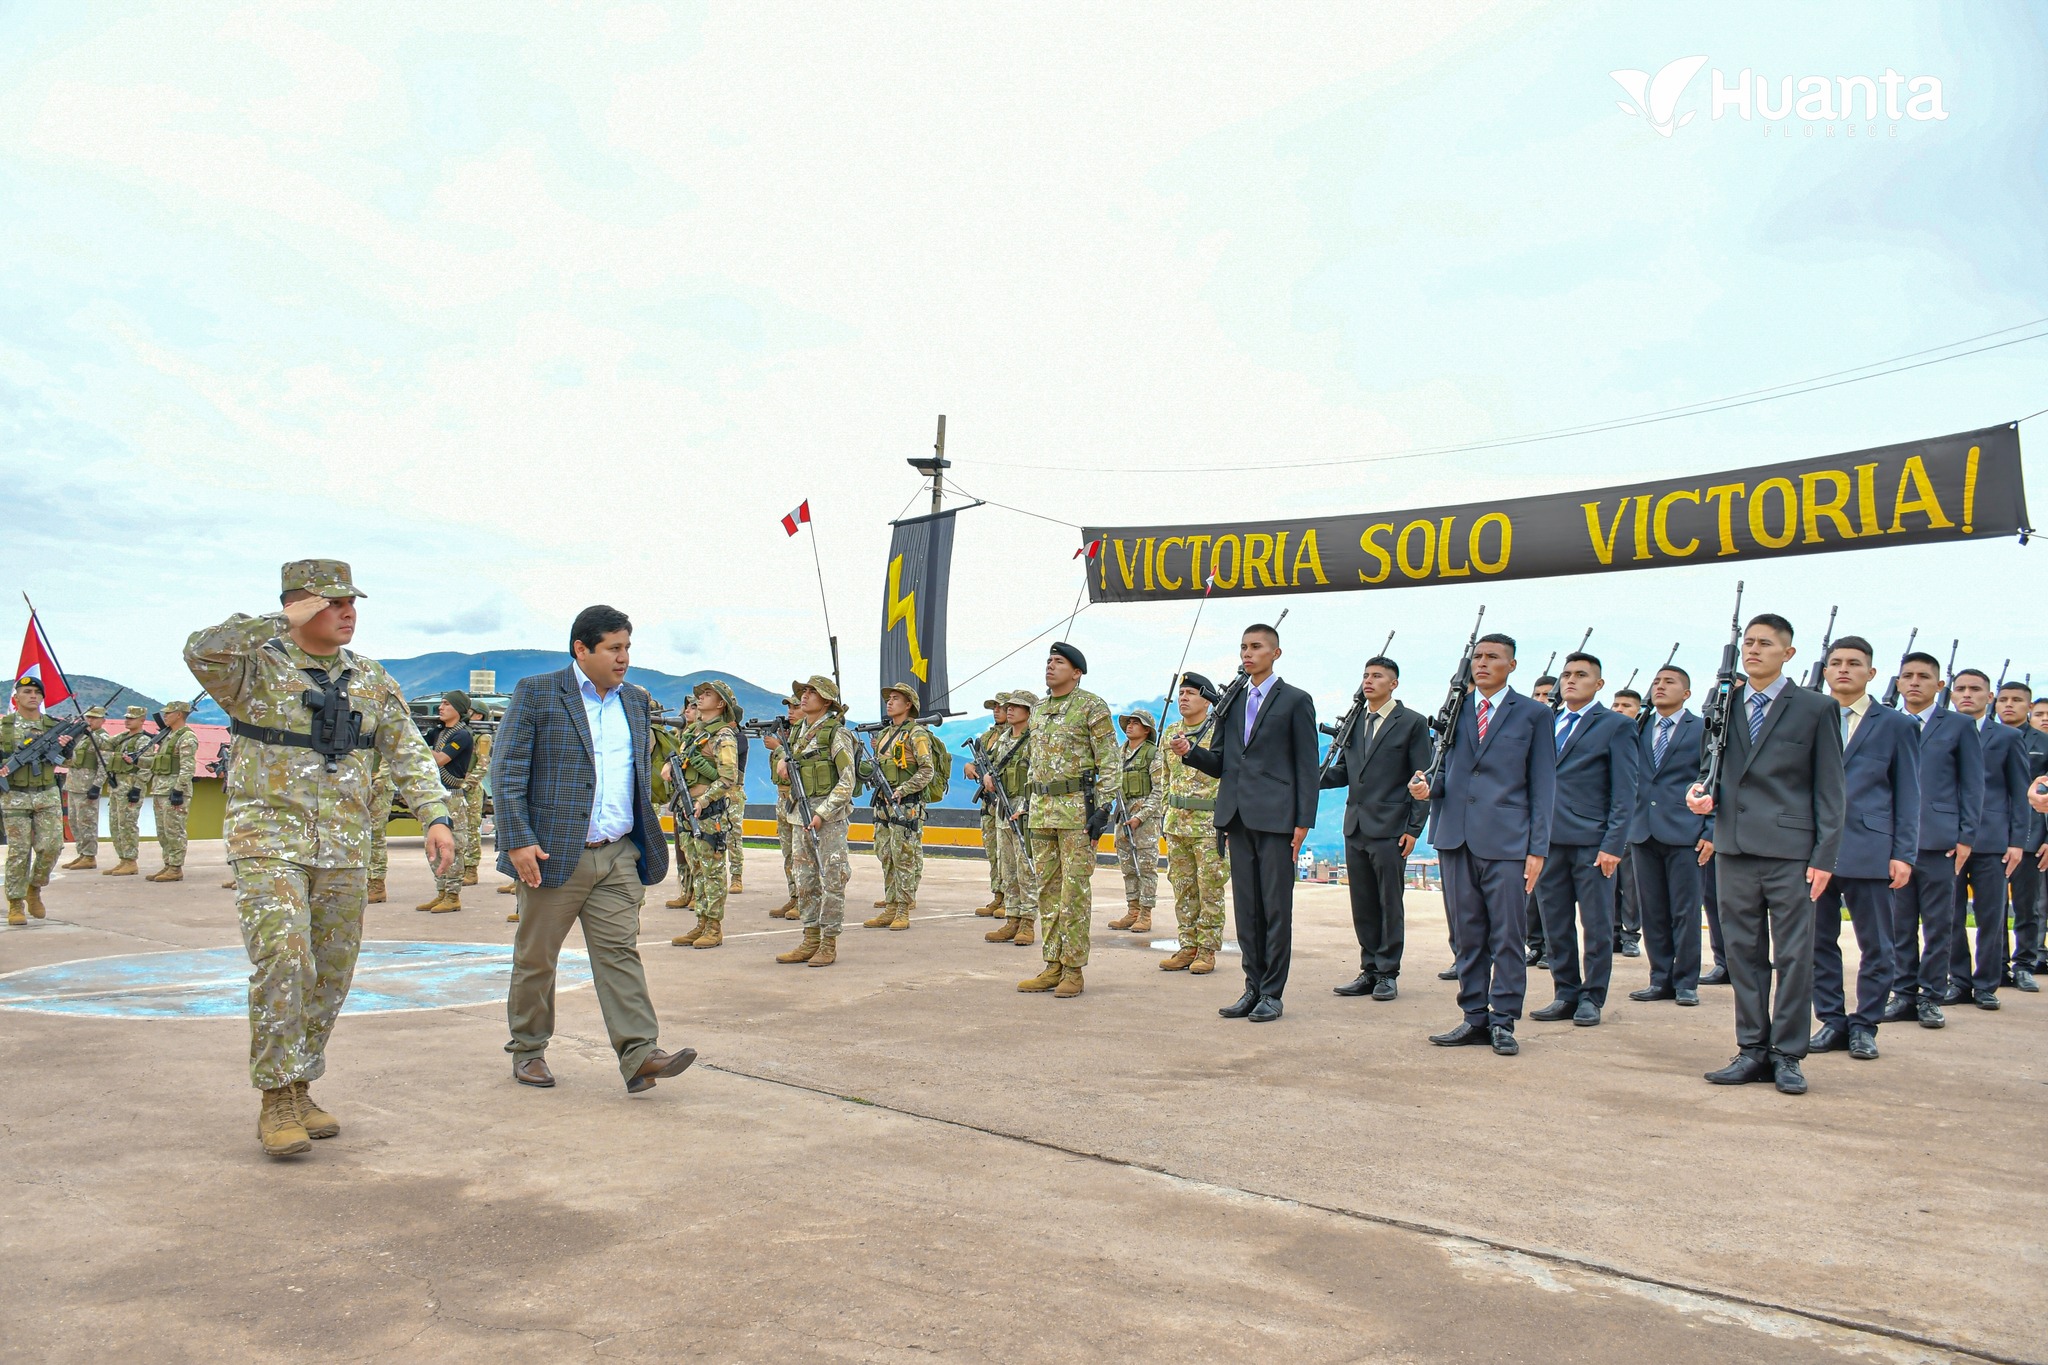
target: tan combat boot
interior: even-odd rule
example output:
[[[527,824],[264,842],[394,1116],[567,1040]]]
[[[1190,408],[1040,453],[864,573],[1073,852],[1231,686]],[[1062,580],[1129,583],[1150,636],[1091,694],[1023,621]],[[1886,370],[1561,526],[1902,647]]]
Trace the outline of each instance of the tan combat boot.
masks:
[[[81,854],[75,854],[73,858],[61,865],[62,870],[77,870],[96,866],[96,857],[91,857]]]
[[[7,924],[11,926],[19,927],[28,924],[23,901],[9,899],[8,904]]]
[[[27,889],[25,907],[29,916],[36,919],[45,919],[45,908],[40,893],[40,888],[32,884]]]
[[[341,1130],[338,1120],[322,1109],[310,1096],[309,1083],[303,1079],[292,1083],[291,1090],[294,1098],[298,1120],[309,1138],[322,1139],[337,1136]]]
[[[817,953],[809,959],[807,965],[811,967],[826,967],[834,964],[837,960],[836,935],[827,935],[822,938]]]
[[[442,899],[442,895],[438,890],[426,901],[415,906],[416,911],[425,912],[433,911]]]
[[[1196,951],[1194,963],[1189,968],[1191,975],[1209,974],[1215,971],[1215,951],[1211,948]]]
[[[444,913],[458,911],[462,909],[459,891],[451,890],[441,894],[432,908],[432,913]]]
[[[1054,993],[1056,998],[1072,998],[1083,993],[1083,971],[1077,967],[1065,967]]]
[[[312,1147],[309,1136],[299,1117],[294,1087],[286,1086],[263,1090],[258,1125],[259,1142],[267,1155],[282,1157],[304,1153]]]
[[[1159,964],[1161,970],[1170,971],[1188,970],[1196,959],[1197,953],[1195,949],[1183,946],[1170,956],[1161,960]]]
[[[1016,945],[1023,946],[1028,946],[1036,941],[1036,921],[1029,918],[1020,918],[1018,930],[1011,942]]]
[[[152,874],[145,879],[151,882],[164,883],[183,881],[182,867],[163,867],[157,874]]]
[[[998,895],[985,904],[976,908],[975,913],[977,917],[998,917],[1002,915],[1002,897]]]
[[[517,882],[508,882],[497,887],[497,893],[510,895],[516,894],[517,886]]]
[[[461,879],[461,886],[474,886],[478,884],[478,869],[465,869]]]
[[[908,930],[911,926],[910,914],[915,905],[915,900],[906,900],[897,904],[894,916],[888,926],[892,930]]]
[[[1150,907],[1139,907],[1137,918],[1130,927],[1131,932],[1140,934],[1152,932],[1152,912]]]
[[[817,954],[821,945],[821,930],[813,925],[804,930],[802,941],[787,952],[777,955],[775,960],[779,963],[796,964],[808,962]]]
[[[516,909],[506,915],[506,922],[516,924],[520,922],[520,914]]]
[[[877,902],[881,908],[880,913],[861,922],[863,927],[872,928],[887,928],[893,924],[895,916],[894,905],[884,902]]]
[[[685,933],[671,938],[672,946],[685,947],[693,946],[696,941],[706,931],[707,923],[702,915],[698,915],[694,927]]]
[[[221,883],[221,889],[236,890],[236,882],[232,877],[225,880]]]
[[[1129,902],[1127,912],[1125,916],[1109,921],[1107,925],[1109,929],[1121,931],[1130,929],[1137,921],[1140,913],[1138,903],[1134,900]]]
[[[881,899],[873,902],[873,908],[884,908],[890,906],[892,903],[885,899]]]
[[[1019,992],[1032,993],[1050,991],[1061,982],[1064,968],[1057,962],[1048,962],[1040,974],[1026,981],[1018,983]]]
[[[743,894],[743,886],[741,877],[734,877],[731,882],[728,889],[728,895],[738,895]]]
[[[722,920],[706,921],[706,926],[703,932],[699,934],[692,946],[697,949],[705,949],[716,948],[722,944]]]
[[[378,904],[385,903],[387,899],[387,890],[385,880],[380,878],[369,881],[367,892],[367,904]]]
[[[134,859],[120,859],[116,865],[100,875],[113,876],[131,876],[138,875],[139,869]]]
[[[992,942],[1006,943],[1014,940],[1019,930],[1021,922],[1018,918],[1006,918],[1003,924],[984,935],[985,941]]]
[[[769,912],[771,918],[782,918],[789,912],[799,909],[797,899],[793,894],[787,901]]]

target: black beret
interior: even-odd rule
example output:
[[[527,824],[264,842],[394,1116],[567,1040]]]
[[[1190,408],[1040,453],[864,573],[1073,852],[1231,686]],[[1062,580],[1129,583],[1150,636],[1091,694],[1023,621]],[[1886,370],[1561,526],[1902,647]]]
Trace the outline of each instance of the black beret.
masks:
[[[1180,686],[1191,687],[1212,704],[1220,699],[1220,692],[1207,677],[1195,672],[1187,672],[1182,675]]]
[[[1050,646],[1049,653],[1067,659],[1077,671],[1085,674],[1087,670],[1085,656],[1076,647],[1064,642],[1055,642]]]

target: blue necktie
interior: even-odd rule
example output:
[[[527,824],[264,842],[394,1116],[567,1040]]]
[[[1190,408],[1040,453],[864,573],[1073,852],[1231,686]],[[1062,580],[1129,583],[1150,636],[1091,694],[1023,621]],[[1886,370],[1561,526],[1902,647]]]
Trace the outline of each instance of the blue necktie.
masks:
[[[1659,719],[1657,735],[1653,747],[1653,763],[1657,766],[1661,766],[1675,722],[1670,716]]]
[[[1566,716],[1564,725],[1557,735],[1556,740],[1557,752],[1561,755],[1563,749],[1567,743],[1581,713],[1573,712]]]
[[[1849,707],[1841,707],[1841,721],[1842,735],[1845,747],[1850,735],[1850,728],[1855,715],[1854,711]]]
[[[1750,701],[1749,735],[1753,745],[1758,741],[1764,718],[1770,699],[1762,694],[1753,694]]]

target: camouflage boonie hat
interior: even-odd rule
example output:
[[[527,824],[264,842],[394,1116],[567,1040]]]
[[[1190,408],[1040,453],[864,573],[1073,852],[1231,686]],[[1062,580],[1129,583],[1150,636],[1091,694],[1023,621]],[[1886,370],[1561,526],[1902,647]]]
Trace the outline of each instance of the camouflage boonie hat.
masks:
[[[806,689],[817,692],[834,710],[844,710],[838,688],[831,678],[823,675],[813,675],[799,687],[799,692]]]
[[[87,709],[85,714],[88,719],[104,719],[107,714],[105,706],[94,706]]]
[[[284,593],[302,589],[327,598],[367,597],[362,591],[353,584],[350,566],[345,561],[326,559],[306,559],[287,563],[282,567],[281,578]]]
[[[788,693],[782,699],[784,705],[793,707],[800,704],[804,683],[793,679]]]
[[[124,712],[124,719],[145,720],[148,714],[145,708],[139,705],[129,705]]]
[[[993,711],[1007,704],[1005,700],[1007,693],[999,693],[995,697],[985,700],[983,704],[985,710]]]
[[[705,680],[698,683],[693,690],[692,699],[703,692],[711,692],[720,698],[724,708],[723,714],[726,721],[736,725],[741,724],[744,720],[743,709],[729,685],[717,680]]]
[[[1120,730],[1133,721],[1137,721],[1145,727],[1148,735],[1156,736],[1157,731],[1155,719],[1147,713],[1140,711],[1135,711],[1119,718],[1117,723]]]
[[[903,696],[910,705],[911,713],[915,715],[920,713],[920,701],[915,687],[906,683],[899,682],[882,687],[881,691],[884,695],[894,693]]]
[[[1021,706],[1027,709],[1034,709],[1038,703],[1037,696],[1026,688],[1003,694],[1002,699],[1005,705],[1012,705]]]
[[[179,699],[165,704],[160,710],[165,714],[176,714],[189,715],[193,709],[192,703]]]

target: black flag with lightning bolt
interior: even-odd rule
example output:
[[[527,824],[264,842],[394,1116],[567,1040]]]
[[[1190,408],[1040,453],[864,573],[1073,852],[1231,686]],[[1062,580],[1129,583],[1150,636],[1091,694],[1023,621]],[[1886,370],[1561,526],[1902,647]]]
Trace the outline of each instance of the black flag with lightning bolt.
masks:
[[[946,661],[946,632],[950,569],[956,510],[895,521],[885,576],[880,649],[880,688],[904,682],[917,688],[921,715],[928,716],[947,712],[950,692]]]

